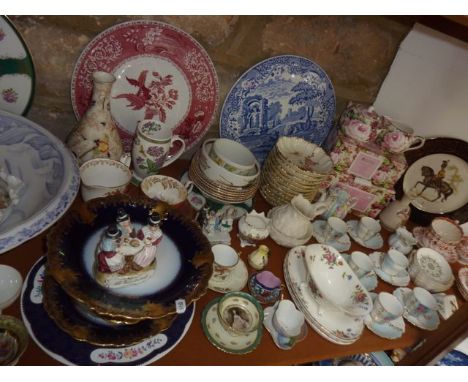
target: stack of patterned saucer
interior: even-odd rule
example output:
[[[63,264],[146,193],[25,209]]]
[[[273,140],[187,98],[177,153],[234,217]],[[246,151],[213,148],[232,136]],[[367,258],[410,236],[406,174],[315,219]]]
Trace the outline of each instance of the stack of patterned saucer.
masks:
[[[295,137],[281,137],[269,154],[262,169],[260,191],[263,197],[272,205],[276,206],[286,204],[297,194],[302,194],[307,200],[313,200],[319,190],[322,190],[328,187],[332,178],[333,163],[331,159],[322,148],[301,138]]]
[[[457,280],[456,278],[456,283],[461,295],[462,295],[465,300],[468,301],[468,268],[464,267],[459,270]]]
[[[251,173],[247,174],[236,173],[232,167],[228,166],[223,166],[218,157],[213,158],[213,147],[217,142],[212,140],[207,140],[204,143],[193,157],[189,170],[189,177],[195,184],[208,198],[224,204],[236,204],[245,202],[253,197],[258,189],[260,170],[258,162],[253,157],[253,164]],[[243,146],[236,142],[231,141],[238,145]]]
[[[77,362],[62,345],[68,342],[71,349],[79,347],[76,341],[87,343],[88,348],[92,345],[95,350],[104,347],[128,347],[156,337],[175,344],[185,332],[193,312],[193,303],[205,294],[212,271],[213,256],[210,245],[197,225],[175,211],[167,212],[167,205],[145,199],[133,198],[123,195],[117,195],[112,197],[95,199],[88,203],[86,213],[77,214],[73,212],[67,213],[60,223],[49,233],[46,270],[43,280],[41,302],[46,314],[39,312],[35,305],[39,303],[32,299],[30,304],[28,295],[23,293],[22,301],[25,320],[29,323],[31,334],[42,347],[60,348],[61,356],[73,363]],[[161,222],[162,239],[157,243],[155,260],[146,267],[153,267],[153,273],[147,273],[145,266],[138,267],[134,260],[126,261],[128,253],[124,251],[128,237],[130,245],[136,247],[132,241],[136,237],[144,241],[147,252],[137,252],[146,255],[151,252],[151,228],[147,223],[155,212],[166,219]],[[126,236],[122,234],[117,240],[120,249],[109,249],[103,239],[116,220],[120,209],[124,209],[137,235]],[[114,252],[123,256],[125,267],[110,274],[115,276],[114,284],[103,284],[97,275],[104,257],[111,259]],[[37,326],[53,325],[54,331],[63,334],[51,343],[43,337]],[[110,272],[114,272],[112,261],[105,260]],[[37,274],[34,279],[32,287],[31,296],[39,279]],[[42,322],[37,324],[39,314]],[[132,282],[126,282],[132,276]]]

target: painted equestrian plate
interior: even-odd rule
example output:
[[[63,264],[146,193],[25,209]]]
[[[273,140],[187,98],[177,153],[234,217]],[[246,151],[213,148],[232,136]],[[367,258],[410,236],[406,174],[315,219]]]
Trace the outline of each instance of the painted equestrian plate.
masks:
[[[35,75],[32,58],[27,46],[19,33],[7,17],[2,16],[0,19],[0,109],[19,115],[24,115],[30,107],[34,93]]]
[[[432,154],[420,158],[409,167],[405,175],[403,182],[403,187],[405,194],[414,199],[410,202],[417,208],[425,212],[441,214],[451,212],[458,209],[468,203],[468,163],[462,159],[454,155],[448,154]]]
[[[31,337],[38,346],[52,358],[66,365],[107,365],[111,366],[124,365],[146,365],[152,363],[166,355],[179,343],[189,330],[192,322],[195,310],[195,304],[190,305],[183,314],[178,315],[170,327],[162,333],[151,336],[134,345],[123,347],[103,347],[76,340],[60,329],[54,321],[45,311],[43,303],[44,296],[43,291],[43,284],[45,276],[46,257],[41,257],[31,269],[24,283],[21,298],[21,311],[22,319]],[[97,327],[93,322],[87,322],[92,327]],[[79,320],[78,317],[68,317],[68,319]],[[84,329],[89,332],[89,327]],[[102,333],[106,329],[101,329]]]
[[[270,58],[255,65],[242,75],[233,86],[225,100],[220,117],[220,136],[240,142],[252,151],[259,162],[262,163],[277,140],[279,136],[297,136],[320,145],[324,144],[328,135],[332,132],[335,113],[335,94],[331,81],[323,69],[311,60],[303,57],[288,55],[283,55]]]
[[[110,72],[118,78],[111,89],[111,114],[119,129],[126,151],[130,148],[138,120],[156,118],[174,127],[174,133],[182,137],[188,150],[201,140],[209,128],[214,118],[218,102],[218,80],[214,66],[209,56],[202,46],[188,34],[173,26],[157,21],[139,20],[118,24],[102,32],[88,44],[78,59],[72,76],[71,93],[72,105],[77,119],[81,118],[90,105],[92,89],[92,72],[99,70]]]

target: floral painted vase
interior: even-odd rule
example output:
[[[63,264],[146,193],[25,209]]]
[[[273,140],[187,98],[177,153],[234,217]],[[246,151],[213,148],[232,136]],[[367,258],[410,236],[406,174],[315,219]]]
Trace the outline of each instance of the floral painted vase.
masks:
[[[67,140],[67,145],[77,158],[79,165],[89,160],[96,158],[107,158],[115,160],[119,160],[123,153],[122,145],[118,131],[112,119],[110,111],[110,94],[112,86],[115,81],[115,77],[111,74],[106,72],[98,71],[93,73],[94,88],[92,97],[91,106],[87,111],[79,123],[78,127],[71,133]]]
[[[410,208],[411,198],[407,197],[405,194],[401,200],[396,200],[389,204],[381,213],[379,217],[382,225],[385,229],[391,232],[395,231],[400,227],[405,226],[410,216]]]

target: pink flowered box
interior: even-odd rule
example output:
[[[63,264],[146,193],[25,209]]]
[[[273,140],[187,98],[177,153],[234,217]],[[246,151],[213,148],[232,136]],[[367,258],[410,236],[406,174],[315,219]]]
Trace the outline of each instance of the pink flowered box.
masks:
[[[342,173],[337,176],[337,185],[335,186],[342,188],[348,192],[353,198],[357,199],[357,203],[353,206],[353,213],[358,216],[369,216],[374,218],[378,216],[381,211],[395,198],[395,190],[381,187],[377,187],[373,185],[368,181],[355,177],[349,174]]]
[[[403,154],[390,154],[384,151],[377,145],[373,143],[363,143],[355,140],[340,133],[335,148],[331,153],[331,157],[335,166],[335,170],[339,173],[344,173],[370,181],[375,186],[393,190],[395,184],[403,174],[407,167],[407,163]]]

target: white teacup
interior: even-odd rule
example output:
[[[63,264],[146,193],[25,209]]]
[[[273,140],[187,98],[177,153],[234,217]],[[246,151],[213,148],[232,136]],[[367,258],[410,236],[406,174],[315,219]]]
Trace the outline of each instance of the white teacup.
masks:
[[[297,337],[301,332],[302,326],[303,328],[305,318],[303,313],[297,309],[292,301],[285,299],[280,301],[272,319],[273,325],[278,333],[285,337]]]
[[[104,158],[97,158],[88,161],[81,165],[80,169],[81,183],[81,194],[84,201],[87,201],[95,198],[108,196],[112,194],[120,193],[124,192],[132,177],[132,173],[126,165],[118,161]]]
[[[359,225],[358,223],[357,233],[358,237],[363,241],[367,241],[368,240],[374,236],[379,232],[380,232],[381,228],[379,221],[370,217],[365,216],[360,219]]]
[[[416,317],[429,313],[430,311],[437,310],[437,302],[433,295],[424,288],[416,287],[413,290],[411,295],[406,302],[406,308],[409,314],[410,315]]]
[[[443,217],[439,217],[432,220],[430,227],[431,232],[434,234],[437,239],[447,244],[454,245],[458,244],[463,237],[463,231],[458,222],[448,218]]]
[[[348,231],[348,227],[345,221],[337,217],[329,217],[327,220],[327,224],[324,231],[325,241],[330,242],[338,241]]]
[[[173,206],[178,205],[186,200],[189,192],[193,189],[193,182],[188,181],[184,184],[171,177],[162,175],[153,175],[145,178],[139,186],[145,195],[152,199],[163,201]]]
[[[249,149],[240,143],[226,138],[220,138],[215,140],[209,152],[209,156],[219,165],[231,172],[235,174],[246,176],[255,175],[257,171],[255,167],[256,162],[255,157]]]
[[[400,252],[394,249],[390,249],[385,255],[382,263],[381,268],[387,275],[394,276],[398,274],[407,269],[409,262],[408,258]]]
[[[240,258],[238,253],[231,246],[223,244],[217,244],[211,248],[214,256],[213,271],[212,278],[218,280],[225,280],[229,274],[234,268],[238,263]]]
[[[372,261],[367,254],[359,251],[355,251],[351,253],[348,263],[350,267],[359,278],[363,277],[369,273],[374,269],[374,265]]]
[[[403,307],[397,298],[391,294],[386,292],[381,292],[374,301],[373,308],[370,314],[372,320],[377,323],[381,323],[391,321],[403,315]]]

